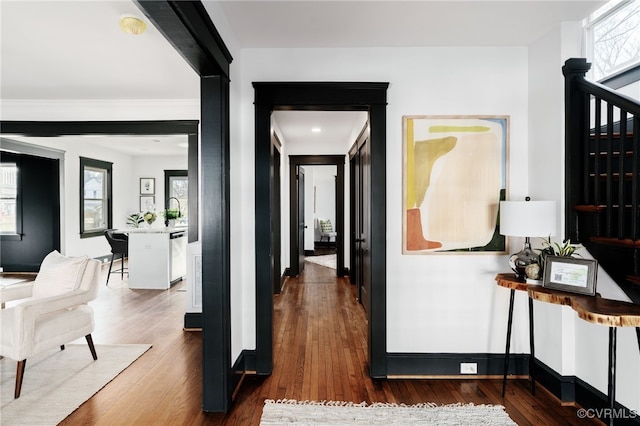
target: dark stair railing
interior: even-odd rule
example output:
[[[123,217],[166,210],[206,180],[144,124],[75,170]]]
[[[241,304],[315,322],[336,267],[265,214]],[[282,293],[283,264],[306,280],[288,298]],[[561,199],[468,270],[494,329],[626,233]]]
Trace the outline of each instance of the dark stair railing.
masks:
[[[600,84],[586,80],[585,76],[590,67],[584,58],[574,58],[566,61],[562,70],[565,77],[565,213],[566,237],[585,246],[593,255],[599,263],[635,303],[640,303],[640,175],[640,102]]]

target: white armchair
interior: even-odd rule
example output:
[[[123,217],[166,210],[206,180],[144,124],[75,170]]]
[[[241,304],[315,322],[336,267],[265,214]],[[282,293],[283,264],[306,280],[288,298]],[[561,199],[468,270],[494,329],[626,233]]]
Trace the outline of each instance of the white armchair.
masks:
[[[45,257],[35,281],[30,285],[31,291],[27,298],[10,301],[11,295],[9,291],[2,295],[3,301],[7,301],[6,309],[0,309],[0,355],[17,361],[16,383],[14,397],[19,398],[27,358],[43,351],[58,347],[64,350],[64,345],[81,337],[85,337],[94,360],[98,359],[91,336],[95,326],[93,310],[87,303],[97,297],[101,262],[85,257],[66,257],[55,251]],[[21,284],[21,290],[15,293],[20,297],[30,292]]]

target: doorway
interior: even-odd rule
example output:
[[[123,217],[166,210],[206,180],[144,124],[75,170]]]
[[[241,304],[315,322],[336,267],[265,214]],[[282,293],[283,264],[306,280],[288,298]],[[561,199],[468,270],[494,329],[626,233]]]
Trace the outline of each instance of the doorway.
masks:
[[[368,342],[367,361],[371,378],[385,378],[387,373],[386,332],[386,95],[389,83],[293,82],[254,82],[255,98],[255,224],[256,270],[256,336],[255,369],[257,374],[268,375],[273,371],[273,299],[271,266],[272,220],[269,208],[274,188],[274,183],[270,167],[273,162],[271,154],[271,113],[276,110],[357,111],[368,111],[370,121],[369,186],[366,190],[370,198],[370,245],[367,263],[371,279],[370,309],[367,313]]]
[[[304,262],[304,239],[305,227],[310,226],[301,217],[304,211],[301,207],[305,201],[301,199],[304,195],[304,187],[302,187],[302,197],[300,192],[301,176],[300,170],[305,166],[336,166],[336,202],[335,225],[336,234],[335,238],[336,250],[336,272],[338,276],[345,276],[344,259],[344,216],[345,212],[344,201],[344,174],[345,156],[341,155],[293,155],[289,157],[290,169],[289,186],[290,198],[290,254],[290,276],[296,277],[301,273]]]

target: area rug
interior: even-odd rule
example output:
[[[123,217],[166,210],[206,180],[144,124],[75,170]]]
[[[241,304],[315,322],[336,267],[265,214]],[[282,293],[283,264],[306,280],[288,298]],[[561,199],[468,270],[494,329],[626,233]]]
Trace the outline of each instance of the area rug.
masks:
[[[27,359],[20,398],[14,400],[16,361],[5,358],[0,360],[1,372],[0,393],[0,424],[4,426],[17,425],[56,425],[113,379],[149,349],[152,345],[95,345],[98,359],[94,362],[87,344],[67,344],[65,350],[54,349]]]
[[[330,268],[336,269],[336,254],[329,254],[331,255],[311,256],[306,256],[305,261],[313,263]]]
[[[358,404],[347,402],[321,402],[286,400],[266,400],[261,419],[260,425],[283,425],[287,424],[304,425],[410,425],[463,425],[467,426],[480,425],[515,425],[501,405],[489,405],[455,404],[439,406],[433,403],[423,403],[410,406],[385,403],[376,403],[369,405],[365,403]]]

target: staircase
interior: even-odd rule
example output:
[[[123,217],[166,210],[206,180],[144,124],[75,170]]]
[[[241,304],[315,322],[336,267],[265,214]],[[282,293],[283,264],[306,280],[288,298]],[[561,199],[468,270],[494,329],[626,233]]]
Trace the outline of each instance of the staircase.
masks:
[[[610,275],[635,303],[640,303],[640,103],[599,84],[586,80],[585,75],[590,66],[584,59],[568,59],[563,68],[565,79],[565,124],[566,152],[565,175],[566,207],[565,211],[566,237],[585,246],[598,261],[600,266]]]

